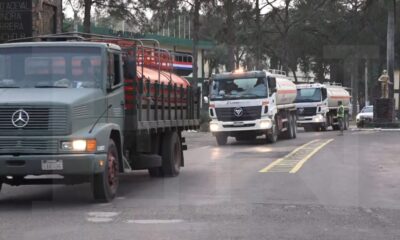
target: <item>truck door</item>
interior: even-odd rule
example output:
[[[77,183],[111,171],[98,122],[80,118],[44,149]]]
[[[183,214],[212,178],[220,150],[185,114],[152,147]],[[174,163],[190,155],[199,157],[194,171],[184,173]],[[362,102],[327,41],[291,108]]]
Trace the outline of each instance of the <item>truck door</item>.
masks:
[[[108,112],[108,121],[119,125],[123,130],[124,116],[124,96],[123,79],[122,62],[121,53],[112,51],[108,53],[108,59],[107,82],[107,106],[112,106]]]

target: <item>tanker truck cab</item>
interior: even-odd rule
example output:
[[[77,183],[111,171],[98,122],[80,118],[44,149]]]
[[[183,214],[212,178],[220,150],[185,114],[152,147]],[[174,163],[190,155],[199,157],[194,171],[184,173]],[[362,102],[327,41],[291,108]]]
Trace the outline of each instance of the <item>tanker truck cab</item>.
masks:
[[[338,130],[339,128],[337,117],[338,102],[341,100],[345,108],[345,121],[344,129],[347,130],[349,123],[349,106],[350,95],[341,85],[327,83],[323,84],[317,83],[312,84],[301,84],[297,85],[297,95],[296,99],[297,117],[298,115],[297,124],[300,127],[304,127],[305,131],[320,131],[318,130],[326,131],[327,128],[331,126],[334,130]]]
[[[213,75],[210,82],[210,95],[209,114],[211,119],[210,126],[210,130],[216,138],[218,145],[226,145],[228,137],[234,137],[238,141],[249,140],[253,140],[262,135],[266,135],[268,142],[276,142],[279,135],[286,138],[296,138],[295,113],[295,105],[293,104],[296,94],[295,85],[283,75],[275,74],[268,71],[251,71],[249,72],[231,72]]]

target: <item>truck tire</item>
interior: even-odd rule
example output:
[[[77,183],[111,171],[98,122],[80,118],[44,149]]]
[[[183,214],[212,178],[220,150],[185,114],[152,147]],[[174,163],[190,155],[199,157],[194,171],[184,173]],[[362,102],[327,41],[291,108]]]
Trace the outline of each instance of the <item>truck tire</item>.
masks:
[[[287,130],[286,131],[282,133],[284,139],[293,139],[294,137],[294,133],[293,122],[291,114],[288,115],[287,128],[286,126]]]
[[[110,139],[107,152],[107,158],[105,162],[105,171],[99,174],[95,174],[92,181],[92,186],[93,196],[95,200],[103,202],[109,202],[113,200],[116,195],[118,189],[119,183],[119,156],[117,148],[114,140]]]
[[[293,135],[293,139],[297,138],[297,123],[296,114],[292,114],[292,119]]]
[[[162,175],[165,177],[174,177],[179,175],[183,159],[182,158],[182,148],[181,141],[180,137],[176,131],[172,131],[164,134],[162,144]]]
[[[267,143],[275,143],[277,141],[279,133],[278,131],[278,127],[276,123],[274,121],[274,123],[271,129],[266,135],[266,139]]]
[[[227,144],[227,136],[224,134],[217,134],[215,135],[217,143],[219,146],[223,146]]]

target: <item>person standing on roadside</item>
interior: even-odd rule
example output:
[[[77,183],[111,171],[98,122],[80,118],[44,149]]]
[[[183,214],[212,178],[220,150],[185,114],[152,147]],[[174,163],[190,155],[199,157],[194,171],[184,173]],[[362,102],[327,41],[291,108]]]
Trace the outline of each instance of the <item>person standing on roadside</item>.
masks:
[[[345,115],[344,111],[344,107],[342,101],[338,101],[338,105],[337,116],[338,121],[340,130],[340,135],[343,135],[344,125],[344,115]]]

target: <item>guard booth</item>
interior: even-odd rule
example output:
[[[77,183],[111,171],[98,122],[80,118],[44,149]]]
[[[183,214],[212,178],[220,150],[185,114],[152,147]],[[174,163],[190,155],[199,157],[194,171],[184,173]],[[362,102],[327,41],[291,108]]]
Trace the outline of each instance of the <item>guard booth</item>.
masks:
[[[48,34],[60,33],[62,29],[62,0],[0,0],[0,43],[3,43],[13,39],[21,38],[25,38]]]

